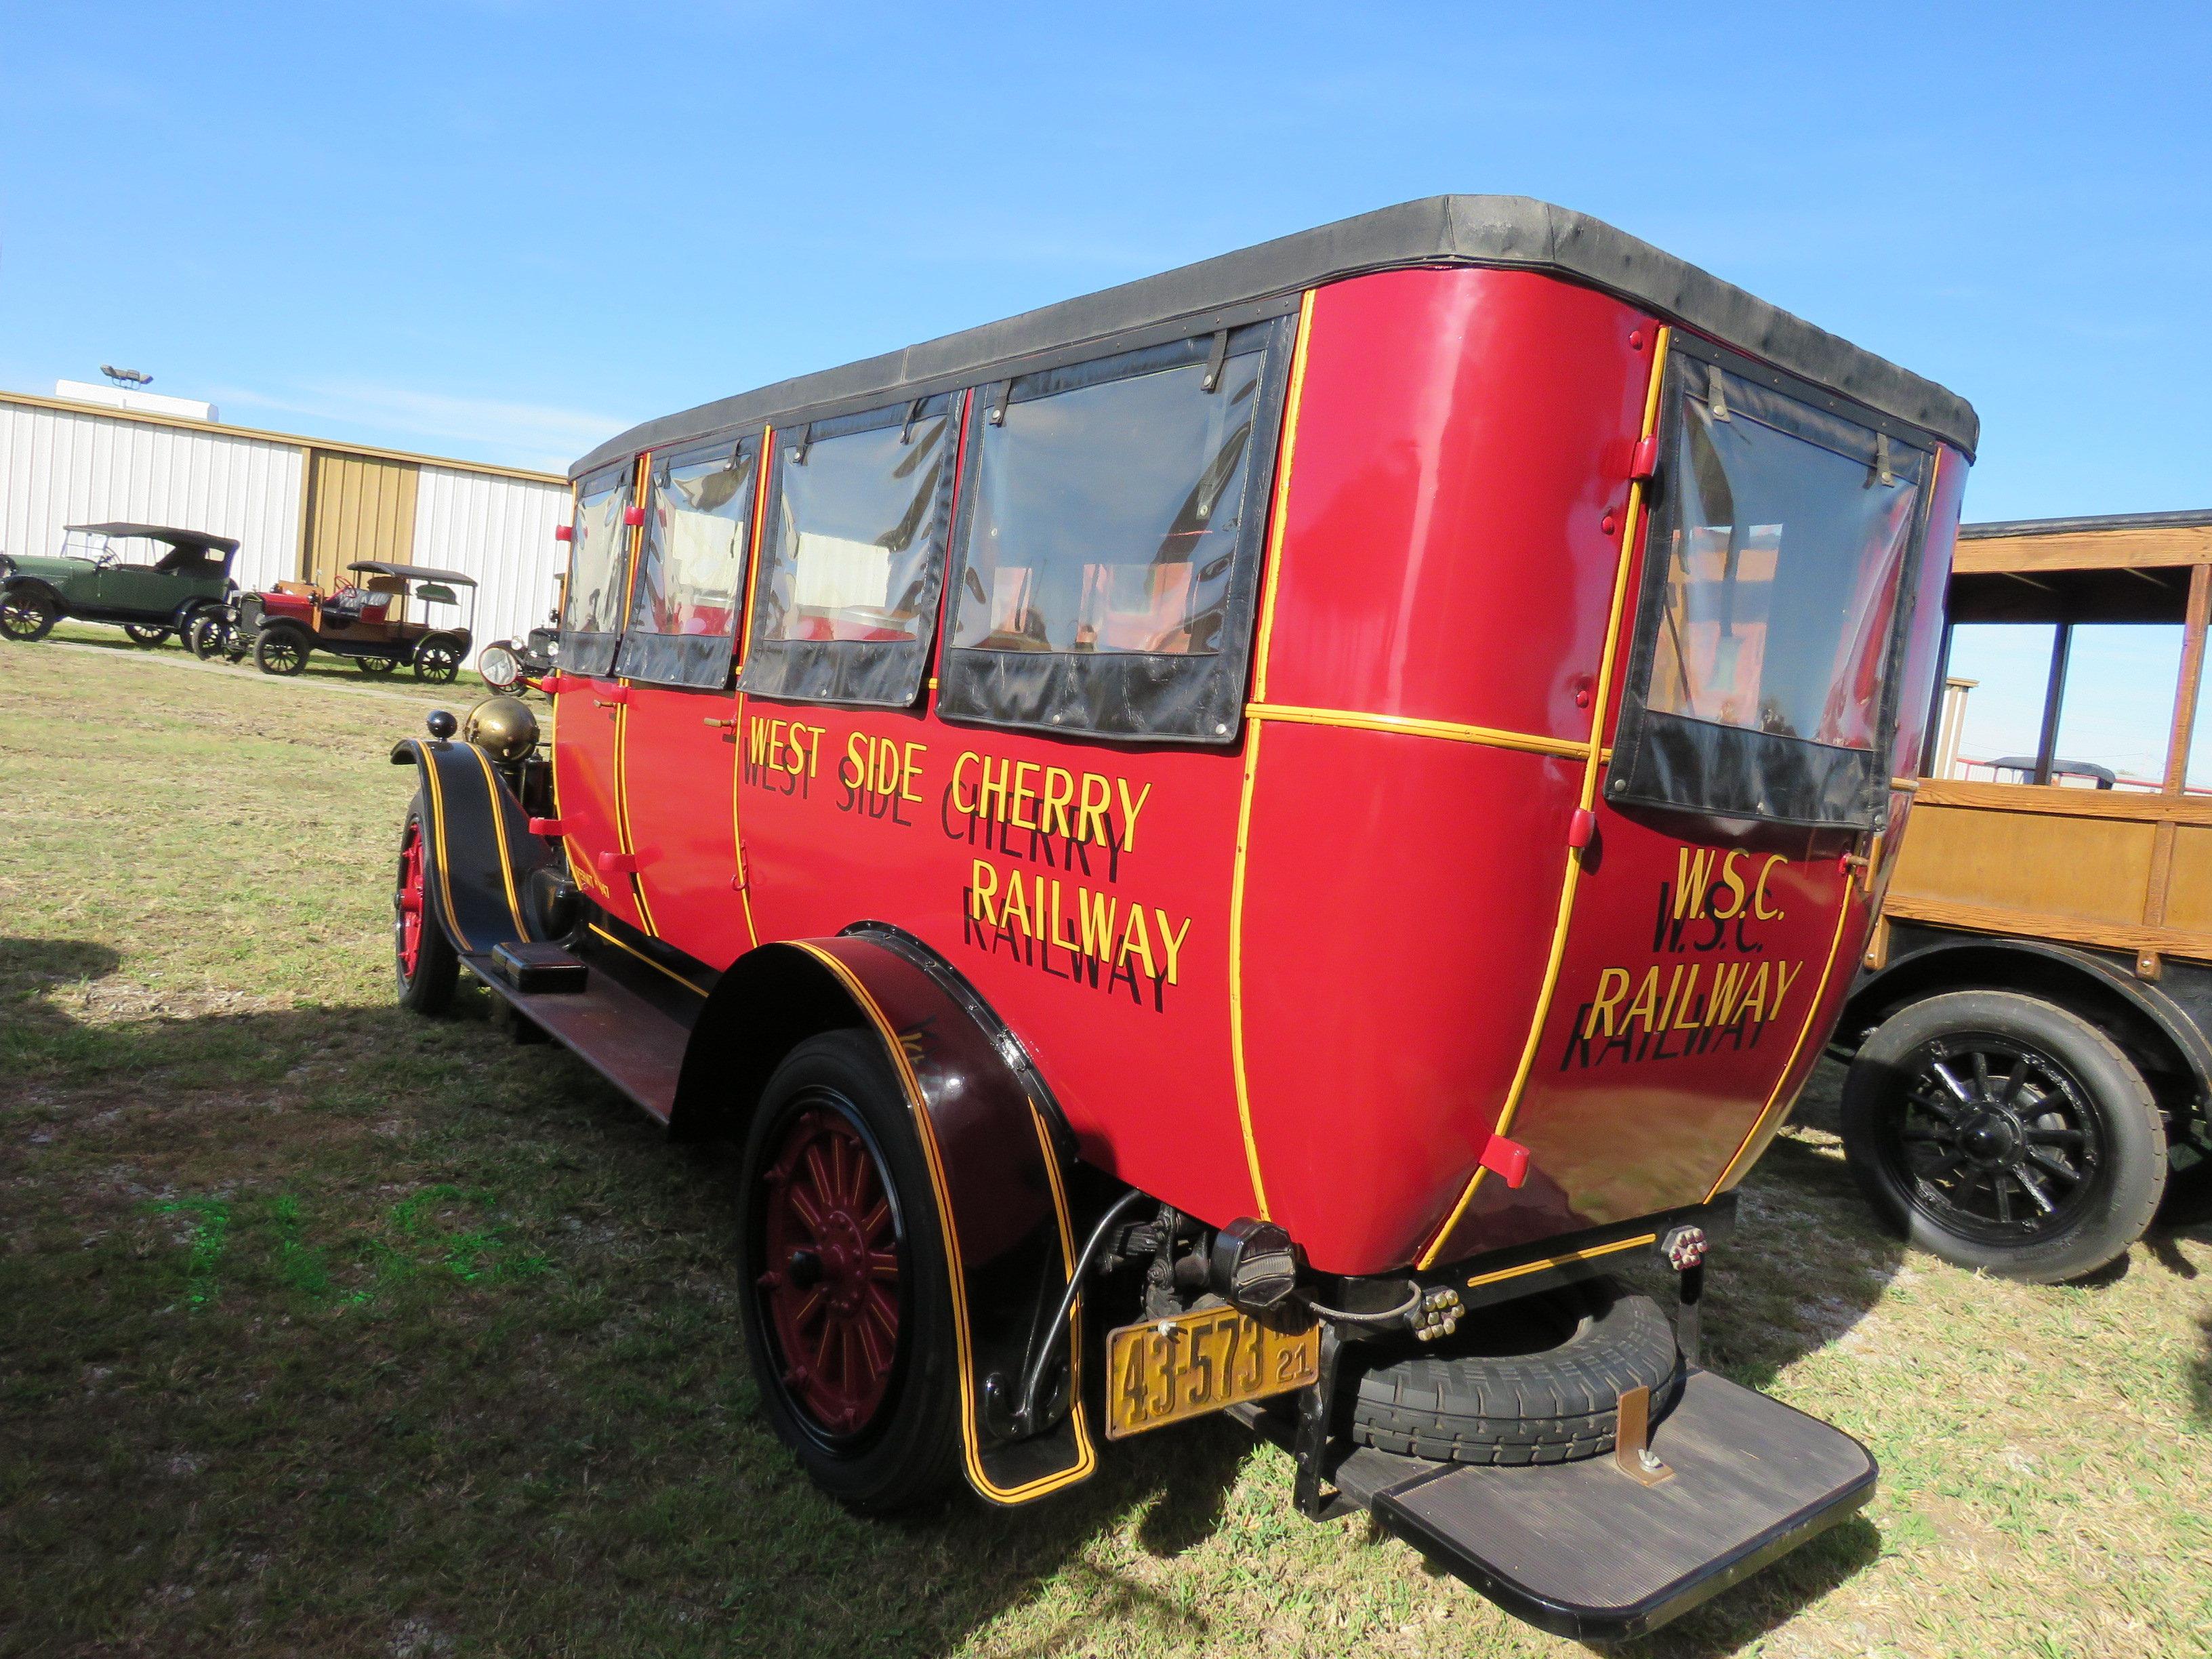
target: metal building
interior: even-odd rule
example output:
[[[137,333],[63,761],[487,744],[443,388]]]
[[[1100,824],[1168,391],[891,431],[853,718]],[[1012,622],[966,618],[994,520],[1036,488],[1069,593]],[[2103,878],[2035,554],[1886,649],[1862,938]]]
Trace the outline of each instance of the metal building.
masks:
[[[0,552],[35,556],[57,550],[67,524],[121,520],[169,524],[238,538],[242,544],[234,574],[242,587],[266,587],[283,579],[314,580],[326,588],[347,562],[368,558],[453,568],[479,579],[475,632],[479,644],[524,633],[546,618],[566,549],[553,536],[569,514],[570,488],[563,477],[0,391]]]

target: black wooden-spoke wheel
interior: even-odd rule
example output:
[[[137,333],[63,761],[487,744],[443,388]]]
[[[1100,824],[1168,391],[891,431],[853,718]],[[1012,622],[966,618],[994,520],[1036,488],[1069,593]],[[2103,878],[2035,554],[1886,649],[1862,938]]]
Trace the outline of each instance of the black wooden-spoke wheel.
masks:
[[[204,661],[211,661],[227,653],[229,642],[229,629],[225,618],[219,613],[210,611],[201,614],[191,624],[187,637],[187,641],[195,656]]]
[[[52,629],[60,616],[58,608],[48,594],[33,586],[0,592],[0,634],[21,643],[40,640]]]
[[[1845,1086],[1841,1127],[1853,1173],[1879,1212],[1914,1243],[1960,1265],[2017,1278],[2054,1281],[2089,1273],[2126,1251],[2148,1223],[2166,1182],[2165,1124],[2142,1075],[2108,1035],[2065,1007],[2014,992],[1954,992],[1905,1006],[1875,1031],[1858,1054]]]
[[[901,1085],[872,1036],[844,1030],[811,1038],[793,1048],[771,1078],[750,1126],[741,1166],[739,1196],[745,1334],[765,1414],[819,1486],[848,1505],[868,1513],[907,1508],[938,1495],[957,1469],[960,1401],[956,1334],[943,1235],[926,1161]]]
[[[374,678],[381,678],[393,674],[398,665],[398,659],[395,657],[380,656],[363,656],[354,659],[356,669],[363,674]]]
[[[171,630],[166,627],[126,623],[124,632],[137,644],[148,647],[157,647],[169,637]]]
[[[295,628],[263,629],[254,644],[253,653],[257,666],[264,673],[287,677],[300,675],[306,665],[311,650],[304,636]]]
[[[1904,1110],[1896,1117],[1890,1154],[1914,1183],[1920,1202],[1954,1231],[1996,1242],[2021,1242],[2063,1231],[2095,1196],[2105,1152],[2101,1120],[2080,1080],[2051,1054],[1993,1033],[1967,1031],[1922,1046],[1905,1091]]]
[[[424,641],[416,653],[414,667],[416,678],[429,684],[448,684],[456,678],[460,662],[460,651],[452,641],[433,639]]]

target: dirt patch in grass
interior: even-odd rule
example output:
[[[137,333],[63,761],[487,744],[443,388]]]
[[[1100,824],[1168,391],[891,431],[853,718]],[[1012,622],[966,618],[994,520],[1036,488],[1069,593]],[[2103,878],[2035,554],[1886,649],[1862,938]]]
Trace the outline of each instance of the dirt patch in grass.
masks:
[[[574,1061],[509,1042],[478,1000],[433,1024],[390,1006],[386,861],[412,777],[384,760],[416,710],[298,681],[173,672],[129,650],[0,653],[0,1654],[1575,1654],[1529,1632],[1362,1522],[1310,1526],[1291,1510],[1287,1460],[1218,1420],[1110,1448],[1099,1478],[1039,1508],[1003,1514],[967,1502],[899,1524],[859,1522],[816,1495],[757,1419],[738,1333],[722,1155],[669,1146]],[[1632,1651],[1670,1655],[2196,1655],[2212,1639],[2212,1231],[2160,1235],[2094,1288],[2043,1289],[1976,1279],[1902,1250],[1870,1228],[1831,1133],[1814,1127],[1785,1136],[1745,1188],[1746,1234],[1717,1259],[1706,1322],[1717,1364],[1858,1434],[1883,1460],[1883,1487],[1869,1512]]]

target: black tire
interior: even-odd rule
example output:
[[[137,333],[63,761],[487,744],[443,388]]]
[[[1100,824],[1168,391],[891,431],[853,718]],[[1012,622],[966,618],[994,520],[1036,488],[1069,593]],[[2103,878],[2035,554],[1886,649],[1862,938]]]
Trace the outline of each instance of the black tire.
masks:
[[[146,647],[158,647],[170,636],[171,629],[166,627],[134,623],[125,623],[124,631],[135,643]]]
[[[365,656],[354,658],[354,665],[359,672],[373,678],[383,678],[392,675],[399,665],[397,657],[377,657]]]
[[[449,1010],[459,982],[459,957],[446,933],[428,890],[434,872],[422,800],[419,794],[410,804],[404,820],[396,861],[393,905],[394,969],[399,1004],[413,1012],[432,1017]],[[407,934],[410,915],[408,860],[411,844],[422,860],[413,899],[419,927],[411,970],[407,958]]]
[[[750,1127],[742,1158],[738,1200],[743,1322],[757,1384],[769,1422],[820,1487],[854,1511],[877,1515],[913,1508],[939,1498],[957,1474],[960,1443],[958,1360],[943,1230],[925,1158],[898,1081],[873,1040],[859,1031],[836,1031],[810,1039],[792,1050],[773,1074]],[[794,1393],[770,1305],[787,1264],[768,1260],[775,1161],[805,1121],[827,1119],[855,1134],[870,1153],[890,1209],[898,1316],[885,1392],[865,1422],[843,1431],[826,1425]]]
[[[1346,1364],[1357,1377],[1351,1409],[1353,1439],[1397,1455],[1458,1462],[1500,1465],[1553,1464],[1605,1455],[1615,1445],[1620,1395],[1640,1385],[1652,1390],[1651,1419],[1656,1423],[1678,1400],[1684,1375],[1670,1322],[1656,1303],[1604,1278],[1467,1314],[1462,1333],[1439,1346],[1403,1342],[1347,1351]]]
[[[301,629],[287,626],[262,628],[252,648],[256,665],[264,673],[283,677],[295,677],[304,670],[312,649],[311,642]]]
[[[0,635],[19,642],[34,642],[46,636],[60,617],[60,608],[48,592],[35,586],[21,586],[0,593]]]
[[[1911,1243],[1964,1267],[2031,1282],[2057,1283],[2094,1273],[2127,1252],[2157,1212],[2167,1173],[2166,1125],[2143,1077],[2110,1037],[2069,1009],[2012,991],[1966,991],[1929,998],[1896,1012],[1863,1044],[1844,1082],[1840,1127],[1850,1170],[1881,1220]]]
[[[456,678],[461,661],[461,650],[455,642],[448,639],[434,638],[423,641],[415,654],[414,672],[419,680],[430,684],[449,684]]]
[[[202,611],[191,623],[185,638],[192,653],[199,660],[211,662],[228,653],[229,631],[226,620],[218,611]]]

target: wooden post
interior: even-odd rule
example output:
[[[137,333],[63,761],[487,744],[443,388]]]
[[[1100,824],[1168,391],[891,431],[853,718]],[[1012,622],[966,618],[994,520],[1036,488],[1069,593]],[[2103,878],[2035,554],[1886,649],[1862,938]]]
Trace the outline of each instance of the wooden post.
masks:
[[[2039,786],[2051,784],[2062,709],[2070,647],[2072,623],[2063,622],[2056,624],[2039,745],[2032,782]]]
[[[2185,792],[2187,769],[2204,662],[2208,619],[2212,617],[2212,568],[2200,563],[2191,568],[2182,659],[2170,727],[2169,745],[2162,787],[2162,795],[2176,799]],[[2155,831],[2143,914],[2145,926],[2163,927],[2170,888],[2176,825],[2172,819],[2160,820]],[[2154,952],[2138,955],[2137,972],[2146,977],[2157,978],[2160,965]]]

